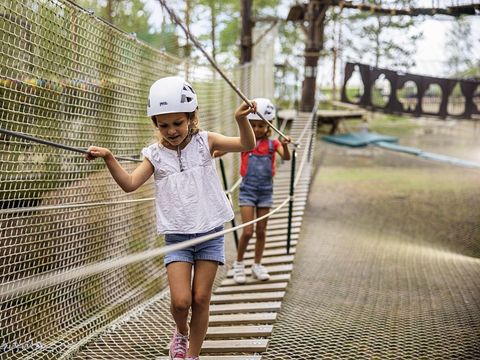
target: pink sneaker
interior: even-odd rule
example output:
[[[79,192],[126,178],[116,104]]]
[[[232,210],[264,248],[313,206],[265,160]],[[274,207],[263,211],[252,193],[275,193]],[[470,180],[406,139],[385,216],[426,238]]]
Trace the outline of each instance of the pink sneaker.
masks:
[[[184,335],[180,333],[179,333],[177,329],[176,328],[172,338],[169,350],[169,356],[171,360],[183,360],[186,358],[186,354],[188,345],[188,335]]]

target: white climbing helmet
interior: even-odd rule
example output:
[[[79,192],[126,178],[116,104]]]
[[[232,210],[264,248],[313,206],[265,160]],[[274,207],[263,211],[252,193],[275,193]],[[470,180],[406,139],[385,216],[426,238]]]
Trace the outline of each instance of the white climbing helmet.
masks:
[[[252,120],[263,120],[259,117],[258,113],[260,113],[266,120],[271,121],[275,118],[275,107],[269,99],[265,98],[257,98],[252,100],[256,102],[257,107],[257,113],[253,113],[251,113],[247,115],[247,119]]]
[[[147,109],[147,116],[151,117],[155,115],[181,112],[185,112],[189,113],[194,112],[197,108],[197,96],[191,85],[182,78],[180,77],[172,76],[157,80],[150,88]]]

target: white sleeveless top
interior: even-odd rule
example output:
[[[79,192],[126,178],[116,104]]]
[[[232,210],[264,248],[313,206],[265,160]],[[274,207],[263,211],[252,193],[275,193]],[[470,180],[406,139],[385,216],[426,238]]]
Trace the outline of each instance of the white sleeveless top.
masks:
[[[191,234],[207,232],[233,219],[234,215],[231,205],[222,189],[210,151],[208,143],[208,132],[202,131],[192,137],[190,141],[181,152],[182,172],[177,151],[169,149],[157,143],[143,149],[142,153],[152,164],[154,168],[154,178],[156,190],[155,202],[156,210],[157,232],[161,234],[181,233],[186,234]]]

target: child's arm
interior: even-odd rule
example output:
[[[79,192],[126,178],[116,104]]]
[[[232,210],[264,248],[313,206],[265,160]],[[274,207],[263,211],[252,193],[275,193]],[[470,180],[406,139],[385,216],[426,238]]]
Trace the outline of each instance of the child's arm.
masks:
[[[150,178],[154,171],[153,166],[148,159],[144,159],[142,163],[130,174],[124,169],[112,154],[109,149],[91,146],[88,149],[89,154],[86,155],[86,159],[90,161],[98,157],[103,158],[112,176],[119,186],[126,192],[131,192],[137,189]]]
[[[236,111],[235,116],[238,125],[240,136],[238,137],[230,137],[211,132],[209,134],[209,145],[212,156],[216,151],[227,152],[232,152],[251,151],[255,146],[255,136],[247,116],[250,113],[256,112],[256,104],[252,100],[253,108],[250,108],[246,103],[242,103]]]
[[[291,139],[287,137],[288,138],[281,137],[280,140],[282,147],[278,147],[276,151],[281,156],[283,160],[290,160],[291,158],[290,149],[289,151],[288,145],[291,141]]]
[[[228,153],[226,151],[222,151],[216,150],[213,153],[213,157],[215,158],[220,157]]]

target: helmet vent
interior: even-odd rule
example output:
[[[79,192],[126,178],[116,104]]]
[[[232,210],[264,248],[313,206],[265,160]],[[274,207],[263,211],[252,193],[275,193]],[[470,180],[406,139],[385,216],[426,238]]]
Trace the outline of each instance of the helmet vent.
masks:
[[[190,91],[195,94],[195,90],[194,92],[193,88],[186,84],[184,84],[183,90],[188,91]]]
[[[181,99],[181,103],[185,103],[186,102],[188,103],[192,101],[194,99],[191,97],[189,97],[183,94],[182,93]]]

